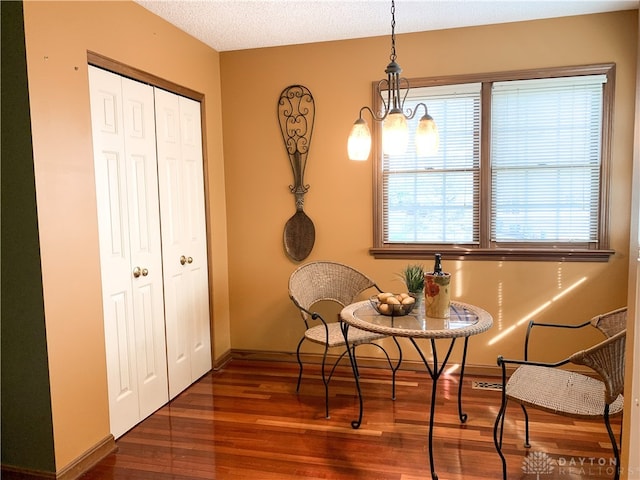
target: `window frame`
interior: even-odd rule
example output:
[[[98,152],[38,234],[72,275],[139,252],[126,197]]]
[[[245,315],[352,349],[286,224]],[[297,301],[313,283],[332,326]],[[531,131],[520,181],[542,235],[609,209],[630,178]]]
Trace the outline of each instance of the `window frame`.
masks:
[[[479,231],[480,241],[478,245],[462,244],[446,244],[384,243],[383,228],[384,201],[381,138],[381,124],[375,121],[372,129],[373,207],[373,247],[368,251],[374,258],[431,259],[434,253],[440,253],[447,259],[494,260],[578,261],[605,262],[615,253],[609,246],[609,218],[611,147],[615,86],[615,63],[601,64],[534,69],[476,74],[455,75],[437,78],[420,78],[408,79],[412,88],[467,83],[481,83],[480,152]],[[598,241],[587,248],[579,248],[566,243],[533,244],[529,243],[495,243],[490,240],[491,218],[491,180],[490,151],[491,87],[493,82],[575,76],[603,74],[607,76],[607,83],[603,85],[603,98],[598,226]],[[372,83],[374,109],[380,110],[381,102],[376,93],[377,82]]]

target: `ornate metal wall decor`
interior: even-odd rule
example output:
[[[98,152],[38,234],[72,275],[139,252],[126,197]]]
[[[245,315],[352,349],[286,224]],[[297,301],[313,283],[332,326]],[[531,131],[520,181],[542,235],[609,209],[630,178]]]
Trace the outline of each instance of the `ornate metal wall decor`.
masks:
[[[294,179],[294,184],[289,186],[291,192],[295,197],[296,213],[285,223],[284,234],[284,245],[286,253],[295,261],[300,261],[304,259],[311,253],[315,240],[315,228],[313,223],[303,210],[304,202],[304,196],[311,186],[304,184],[304,176],[313,130],[315,114],[315,106],[313,97],[308,89],[301,85],[291,85],[283,90],[278,101],[278,116],[284,144],[290,161]]]

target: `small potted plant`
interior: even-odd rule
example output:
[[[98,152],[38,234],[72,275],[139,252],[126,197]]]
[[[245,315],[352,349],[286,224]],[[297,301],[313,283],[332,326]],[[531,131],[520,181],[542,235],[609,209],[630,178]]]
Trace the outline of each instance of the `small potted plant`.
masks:
[[[423,265],[417,264],[411,264],[406,266],[404,270],[399,275],[406,286],[408,293],[415,297],[418,302],[421,299],[424,291],[424,269]]]

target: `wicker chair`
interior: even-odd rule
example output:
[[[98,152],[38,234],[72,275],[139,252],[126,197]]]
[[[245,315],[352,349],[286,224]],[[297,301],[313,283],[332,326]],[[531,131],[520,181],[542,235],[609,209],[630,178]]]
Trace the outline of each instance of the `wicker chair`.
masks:
[[[530,322],[526,335],[524,360],[509,360],[498,356],[498,364],[502,369],[502,404],[496,419],[494,429],[494,442],[503,465],[503,479],[507,479],[506,460],[502,451],[502,439],[507,401],[512,400],[520,404],[524,413],[525,421],[525,447],[530,448],[528,416],[526,406],[561,415],[579,418],[603,418],[611,442],[616,463],[614,479],[619,479],[620,461],[618,444],[611,428],[610,417],[622,413],[623,401],[626,325],[626,307],[595,317],[588,321],[578,325],[564,325]],[[599,343],[585,350],[580,351],[559,362],[549,363],[528,361],[528,353],[529,337],[532,329],[537,326],[570,329],[581,328],[590,325],[600,330],[606,338]],[[596,375],[586,375],[559,368],[569,364],[588,366]],[[509,365],[519,366],[506,382],[506,370]]]
[[[339,321],[328,321],[319,313],[311,310],[319,301],[332,301],[343,307],[354,302],[361,293],[371,288],[381,291],[374,281],[352,267],[335,262],[319,261],[300,266],[290,275],[288,295],[299,310],[305,326],[305,332],[298,344],[296,352],[299,365],[299,373],[296,391],[299,391],[303,370],[303,364],[301,360],[301,348],[305,340],[324,345],[324,351],[322,359],[322,378],[325,388],[325,397],[326,417],[329,418],[329,397],[328,388],[330,380],[341,359],[348,353],[347,346]],[[392,398],[395,398],[395,376],[401,362],[402,354],[397,340],[392,337],[399,351],[397,365],[392,361],[386,350],[375,342],[387,336],[369,332],[352,327],[348,331],[349,346],[355,363],[355,347],[362,344],[371,344],[377,347],[384,353],[392,371]],[[331,369],[327,374],[326,367],[329,348],[340,347],[344,349],[334,362]]]

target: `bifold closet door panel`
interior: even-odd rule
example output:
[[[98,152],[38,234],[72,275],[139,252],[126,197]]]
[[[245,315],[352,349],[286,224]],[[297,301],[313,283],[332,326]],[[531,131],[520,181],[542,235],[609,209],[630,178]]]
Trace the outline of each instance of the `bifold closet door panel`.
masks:
[[[105,338],[111,429],[113,436],[118,437],[168,401],[160,241],[155,142],[155,124],[152,88],[95,67],[89,66],[95,172],[102,281]]]
[[[183,162],[184,200],[187,235],[185,239],[188,253],[186,265],[191,279],[190,302],[193,306],[194,318],[192,324],[193,332],[191,344],[191,376],[194,381],[212,369],[211,350],[207,244],[204,188],[202,139],[200,103],[184,97],[179,97],[179,104],[181,124],[181,139]]]
[[[97,68],[89,67],[94,156],[102,283],[104,323],[111,430],[113,435],[117,436],[139,421],[139,396],[137,380],[136,346],[130,274],[130,257],[128,227],[128,215],[124,134],[122,126],[122,92],[121,79]]]
[[[168,387],[164,306],[164,293],[162,269],[162,254],[157,169],[157,160],[153,87],[123,77],[123,109],[127,166],[127,185],[129,212],[129,232],[132,267],[131,274],[133,289],[133,301],[135,324],[136,351],[141,418],[145,418],[168,401]]]
[[[198,378],[211,369],[208,275],[204,205],[203,162],[202,157],[200,103],[159,89],[155,89],[159,188],[161,212],[165,298],[165,309],[170,398],[173,398]]]

